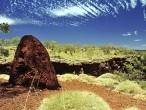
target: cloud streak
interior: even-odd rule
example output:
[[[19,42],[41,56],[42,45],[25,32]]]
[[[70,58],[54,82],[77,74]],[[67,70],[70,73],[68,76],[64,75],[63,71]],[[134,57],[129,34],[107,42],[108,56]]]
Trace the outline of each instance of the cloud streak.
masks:
[[[136,39],[133,41],[138,42],[142,41],[142,39]]]
[[[33,24],[40,24],[40,22],[42,22],[47,25],[49,25],[51,24],[47,22],[49,21],[50,22],[54,21],[55,23],[53,24],[74,24],[75,21],[77,25],[82,24],[88,21],[97,17],[104,16],[112,15],[113,16],[117,16],[120,12],[121,8],[122,9],[126,10],[124,11],[131,10],[137,7],[137,6],[140,1],[143,10],[143,14],[145,21],[146,19],[146,9],[143,7],[146,6],[146,0],[116,0],[112,1],[104,0],[67,0],[60,1],[58,0],[54,1],[54,0],[30,0],[29,2],[26,0],[24,0],[22,3],[22,0],[17,0],[11,1],[13,0],[6,0],[10,2],[5,5],[3,5],[4,12],[8,13],[8,15],[13,16],[16,12],[17,14],[17,10],[21,10],[22,12],[22,16],[23,17],[27,19],[27,23],[31,23],[33,22],[29,22],[28,19],[31,19],[32,21],[37,21]],[[20,19],[10,20],[12,19],[7,19],[7,21],[11,24],[18,24],[14,21],[20,21],[18,20]],[[63,21],[61,20],[60,22],[60,18],[62,18],[65,17],[67,18],[70,20]],[[80,19],[77,24],[77,22],[76,18]],[[25,20],[21,21],[22,18],[19,20],[22,22]],[[34,18],[39,18],[34,20],[33,20]],[[74,18],[75,19],[70,19],[68,18]],[[3,2],[3,4],[6,4],[6,3]],[[43,20],[43,21],[40,21],[40,19]]]
[[[11,25],[12,25],[16,24],[16,20],[13,19],[5,16],[0,15],[0,23],[7,23]]]
[[[138,35],[138,31],[133,31],[135,32],[128,32],[124,34],[121,35],[123,36],[129,36],[136,35],[134,36]]]
[[[138,31],[134,31],[134,35],[137,35],[138,33]]]
[[[141,5],[144,6],[146,5],[146,0],[141,0],[139,1],[143,4]]]
[[[14,25],[27,24],[41,25],[43,24],[43,23],[37,20],[31,19],[26,19],[24,20],[16,18],[11,18],[4,15],[0,15],[0,23],[8,23],[10,25]]]
[[[125,34],[122,34],[122,36],[129,36],[133,35],[129,32]]]
[[[130,0],[130,4],[132,8],[135,8],[137,4],[137,0]]]
[[[66,8],[62,7],[59,9],[49,10],[50,15],[52,15],[54,17],[60,17],[65,16],[69,17],[78,16],[84,16],[88,13],[80,6],[72,6],[70,7],[71,6],[66,7],[64,7]]]

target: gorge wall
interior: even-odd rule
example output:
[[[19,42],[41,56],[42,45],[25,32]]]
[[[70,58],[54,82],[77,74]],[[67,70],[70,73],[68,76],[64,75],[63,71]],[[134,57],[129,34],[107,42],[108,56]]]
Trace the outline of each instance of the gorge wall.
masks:
[[[68,73],[78,74],[83,73],[95,76],[98,76],[107,72],[113,72],[115,70],[125,71],[126,69],[124,65],[124,64],[126,61],[127,63],[126,58],[113,58],[104,62],[99,63],[95,62],[97,63],[82,63],[79,65],[70,65],[66,63],[56,62],[52,62],[53,65],[57,74],[61,74]],[[11,69],[11,63],[6,63],[8,64],[0,64],[0,74],[9,74]]]

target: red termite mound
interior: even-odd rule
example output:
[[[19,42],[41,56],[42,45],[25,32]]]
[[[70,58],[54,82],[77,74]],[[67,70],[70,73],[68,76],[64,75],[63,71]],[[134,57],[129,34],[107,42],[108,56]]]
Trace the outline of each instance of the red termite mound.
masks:
[[[52,64],[50,61],[50,58],[48,53],[46,49],[43,45],[38,39],[31,35],[27,35],[23,37],[22,38],[17,48],[14,59],[12,63],[11,73],[10,76],[9,83],[14,85],[18,85],[29,86],[33,84],[33,86],[41,88],[56,89],[60,86],[57,79],[56,73]]]

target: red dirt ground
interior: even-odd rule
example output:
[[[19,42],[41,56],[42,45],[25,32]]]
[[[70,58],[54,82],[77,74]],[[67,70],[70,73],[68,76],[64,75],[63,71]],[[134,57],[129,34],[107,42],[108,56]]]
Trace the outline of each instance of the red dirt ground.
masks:
[[[0,110],[35,110],[39,105],[41,100],[44,98],[53,94],[56,94],[62,91],[67,90],[85,90],[93,92],[105,99],[105,100],[110,106],[113,110],[119,110],[123,108],[128,107],[135,106],[143,110],[146,110],[146,101],[138,100],[132,98],[132,96],[127,95],[120,93],[115,92],[104,87],[92,85],[91,84],[83,83],[78,81],[75,81],[71,82],[60,82],[60,85],[63,87],[59,90],[45,90],[47,89],[40,91],[42,90],[37,90],[30,92],[29,97],[28,94],[28,88],[20,87],[18,86],[14,87],[3,84],[0,84]],[[2,79],[0,82],[3,82]],[[28,95],[28,100],[27,98]]]

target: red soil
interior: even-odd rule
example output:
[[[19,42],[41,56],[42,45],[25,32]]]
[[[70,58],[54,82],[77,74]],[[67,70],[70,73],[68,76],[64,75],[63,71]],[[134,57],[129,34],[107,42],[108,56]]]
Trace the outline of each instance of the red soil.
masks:
[[[78,81],[74,81],[72,82],[60,82],[60,85],[63,87],[59,90],[48,90],[46,89],[41,91],[39,90],[32,91],[28,94],[28,88],[21,87],[17,86],[18,87],[12,87],[7,85],[1,84],[0,87],[0,110],[35,110],[39,105],[41,100],[46,97],[51,95],[56,94],[62,91],[67,90],[84,90],[93,92],[105,99],[105,100],[110,106],[113,110],[119,110],[123,108],[128,107],[135,106],[143,110],[145,110],[146,108],[146,101],[138,100],[132,98],[132,96],[127,95],[120,93],[115,92],[104,87],[92,85],[91,84],[83,83]],[[27,97],[27,95],[28,96],[28,100]]]

